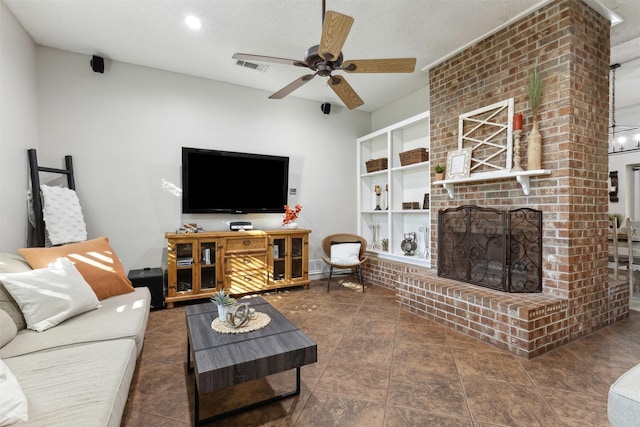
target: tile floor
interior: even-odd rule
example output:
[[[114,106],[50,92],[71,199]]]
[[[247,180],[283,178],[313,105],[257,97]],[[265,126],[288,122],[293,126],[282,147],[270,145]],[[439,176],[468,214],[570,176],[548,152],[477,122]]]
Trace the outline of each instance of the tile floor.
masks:
[[[640,361],[640,312],[632,311],[629,318],[530,361],[521,358],[398,309],[392,291],[376,286],[367,286],[366,293],[348,279],[341,283],[333,282],[331,293],[326,293],[326,281],[313,282],[309,289],[295,289],[264,295],[267,299],[318,344],[318,363],[302,368],[302,391],[299,396],[220,421],[215,425],[230,426],[548,426],[608,426],[606,407],[608,387],[615,379]],[[131,387],[122,426],[187,426],[193,423],[193,375],[186,372],[186,328],[183,307],[151,312],[142,354]],[[201,397],[203,417],[267,396],[295,388],[295,371],[289,371]]]

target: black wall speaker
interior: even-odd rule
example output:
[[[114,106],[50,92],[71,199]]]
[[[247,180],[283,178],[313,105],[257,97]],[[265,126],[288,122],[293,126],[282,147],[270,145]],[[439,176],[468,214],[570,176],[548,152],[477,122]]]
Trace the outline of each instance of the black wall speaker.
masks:
[[[93,71],[99,73],[104,73],[104,60],[102,57],[96,56],[94,55],[91,60],[90,63]]]
[[[323,113],[327,115],[330,114],[331,106],[331,104],[329,103],[324,103],[321,105],[321,109]]]

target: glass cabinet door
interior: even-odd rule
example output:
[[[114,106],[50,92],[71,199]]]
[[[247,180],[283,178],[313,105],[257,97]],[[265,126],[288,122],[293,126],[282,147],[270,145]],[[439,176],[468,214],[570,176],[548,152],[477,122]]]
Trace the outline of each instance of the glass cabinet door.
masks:
[[[290,262],[291,268],[291,279],[299,279],[303,277],[303,237],[292,237],[291,240],[291,251],[290,249],[291,258]]]
[[[217,270],[216,266],[217,246],[217,241],[201,241],[200,244],[200,290],[205,291],[212,291],[216,289],[217,285]]]
[[[176,290],[176,294],[189,293],[193,292],[194,277],[193,270],[193,265],[194,261],[193,256],[193,243],[178,243],[176,246]]]
[[[288,249],[286,243],[287,238],[281,237],[283,238],[273,238],[273,256],[272,275],[271,280],[275,281],[281,281],[285,280],[286,276],[286,255]]]

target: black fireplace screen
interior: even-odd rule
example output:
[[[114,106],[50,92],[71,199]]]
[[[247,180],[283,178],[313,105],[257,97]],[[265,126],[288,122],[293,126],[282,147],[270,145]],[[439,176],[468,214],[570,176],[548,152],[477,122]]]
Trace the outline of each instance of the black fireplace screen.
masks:
[[[526,208],[505,211],[475,206],[462,206],[438,211],[438,231],[437,252],[438,276],[454,279],[501,291],[517,293],[533,293],[542,291],[542,211]]]

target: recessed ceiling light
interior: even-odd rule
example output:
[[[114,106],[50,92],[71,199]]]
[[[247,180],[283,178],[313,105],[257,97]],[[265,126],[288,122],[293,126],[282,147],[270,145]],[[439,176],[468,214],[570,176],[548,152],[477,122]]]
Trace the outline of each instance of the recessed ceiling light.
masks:
[[[187,16],[185,20],[186,25],[193,29],[200,29],[202,26],[202,22],[197,17],[190,15],[192,16]]]

